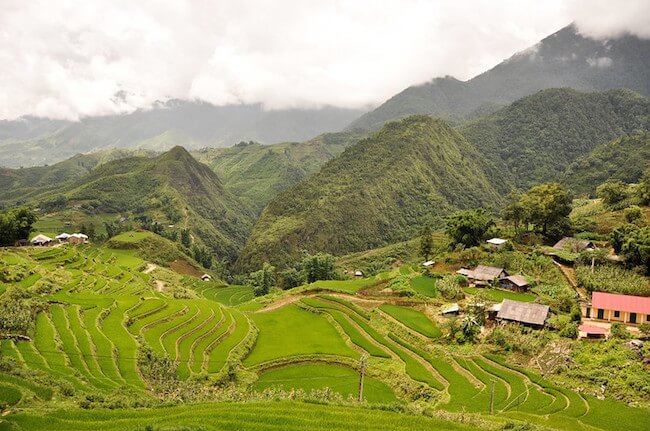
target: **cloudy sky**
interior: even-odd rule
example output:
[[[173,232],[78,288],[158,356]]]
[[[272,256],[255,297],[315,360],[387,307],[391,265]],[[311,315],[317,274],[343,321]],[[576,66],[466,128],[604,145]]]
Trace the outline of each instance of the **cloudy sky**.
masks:
[[[82,116],[127,112],[170,98],[197,99],[217,104],[262,103],[269,109],[324,106],[366,107],[377,104],[410,85],[448,74],[466,80],[574,21],[583,34],[603,39],[629,33],[650,39],[650,0],[569,0],[501,0],[479,1],[451,0],[303,0],[137,0],[0,0],[0,118],[9,119],[28,114],[56,118],[76,119]]]

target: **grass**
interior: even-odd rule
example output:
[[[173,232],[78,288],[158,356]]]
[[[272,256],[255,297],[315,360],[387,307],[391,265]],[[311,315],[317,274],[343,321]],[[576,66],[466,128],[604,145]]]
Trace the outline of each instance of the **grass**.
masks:
[[[397,306],[390,304],[384,304],[379,307],[383,311],[406,326],[415,331],[430,338],[437,338],[443,334],[438,327],[424,314],[416,310],[409,308]]]
[[[333,326],[323,317],[302,309],[294,305],[290,305],[270,312],[256,313],[251,316],[259,331],[258,339],[253,350],[244,362],[247,366],[281,358],[301,355],[326,354],[354,357],[360,356],[350,349]]]
[[[343,280],[320,280],[305,286],[300,289],[309,290],[326,290],[334,292],[338,292],[354,294],[364,287],[373,283],[376,280],[360,278],[361,279]]]
[[[430,277],[422,276],[418,276],[410,279],[410,284],[413,290],[420,294],[424,296],[431,297],[437,297],[437,292],[435,279]]]
[[[480,292],[484,294],[490,300],[496,302],[501,302],[505,299],[507,299],[524,302],[533,302],[537,298],[535,294],[523,292],[515,292],[498,289],[486,288],[467,287],[463,290],[468,294],[475,295]]]
[[[115,236],[110,239],[114,242],[129,243],[130,244],[137,243],[152,236],[153,233],[146,231],[127,231],[129,232],[124,232]]]
[[[364,336],[350,320],[346,317],[346,313],[339,311],[338,307],[327,306],[328,304],[313,298],[303,298],[302,302],[312,307],[324,310],[338,323],[353,343],[367,352],[372,356],[378,357],[389,358],[390,356],[384,350],[373,343]]]
[[[272,387],[277,387],[285,390],[296,389],[301,389],[307,392],[317,389],[329,388],[346,398],[351,396],[356,398],[358,393],[359,377],[358,371],[345,367],[326,364],[300,364],[276,369],[263,373],[253,386],[254,389],[260,391]],[[371,403],[388,403],[397,401],[395,395],[389,386],[379,380],[365,376],[364,381],[364,389],[363,396],[365,400]]]
[[[22,392],[13,386],[2,383],[0,383],[0,404],[12,405],[16,404],[21,400],[22,396]]]
[[[425,416],[404,414],[383,410],[282,401],[278,402],[216,403],[195,404],[153,409],[107,410],[60,409],[51,411],[25,410],[5,418],[5,422],[0,424],[0,431],[16,430],[83,431],[127,431],[140,430],[149,427],[153,429],[199,429],[207,431],[242,430],[272,431],[280,429],[288,431],[310,430],[315,431],[345,431],[353,429],[360,431],[390,430],[399,431],[424,430],[478,430],[478,427]]]

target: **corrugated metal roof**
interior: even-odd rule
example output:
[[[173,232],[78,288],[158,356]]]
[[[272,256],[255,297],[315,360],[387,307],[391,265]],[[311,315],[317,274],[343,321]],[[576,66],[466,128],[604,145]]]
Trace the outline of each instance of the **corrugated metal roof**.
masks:
[[[544,325],[549,313],[549,307],[545,305],[515,301],[506,299],[504,299],[497,315],[497,319],[502,319],[536,325]]]
[[[650,297],[643,297],[609,293],[603,292],[593,292],[592,297],[592,308],[629,312],[641,314],[650,314]]]
[[[589,334],[605,334],[608,332],[607,329],[595,326],[584,324],[583,324],[579,326],[579,332],[583,332]]]

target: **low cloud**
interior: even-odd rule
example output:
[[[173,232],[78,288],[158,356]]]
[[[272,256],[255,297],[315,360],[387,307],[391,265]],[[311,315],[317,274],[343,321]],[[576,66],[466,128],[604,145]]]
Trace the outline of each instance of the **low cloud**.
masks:
[[[262,103],[267,109],[322,106],[363,107],[381,102],[406,87],[448,74],[466,80],[575,20],[583,33],[607,38],[625,31],[643,36],[650,31],[642,2],[628,2],[636,7],[611,6],[612,11],[604,12],[608,2],[563,1],[523,2],[516,0],[478,1],[372,0],[315,2],[300,0],[243,0],[238,2],[191,0],[154,1],[96,0],[91,2],[34,0],[22,2],[4,2],[0,22],[0,94],[4,103],[0,104],[0,118],[15,118],[25,114],[57,118],[75,119],[85,116],[128,112],[172,98],[204,100],[218,105],[238,103]]]

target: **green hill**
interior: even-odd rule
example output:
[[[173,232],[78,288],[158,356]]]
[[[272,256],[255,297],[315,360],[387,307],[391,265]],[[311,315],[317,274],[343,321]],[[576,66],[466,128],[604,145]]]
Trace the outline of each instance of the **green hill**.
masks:
[[[463,125],[457,129],[481,151],[484,156],[495,163],[503,174],[509,173],[510,181],[519,187],[526,188],[543,182],[561,180],[565,171],[574,160],[588,153],[597,146],[625,134],[650,130],[650,99],[628,90],[613,90],[601,93],[583,93],[569,89],[549,89],[521,99],[495,113]]]
[[[207,166],[198,162],[182,147],[177,147],[154,158],[132,157],[106,163],[58,189],[56,194],[50,191],[45,191],[33,197],[32,202],[39,203],[63,198],[63,204],[54,211],[64,213],[75,210],[103,219],[107,216],[132,218],[143,214],[164,225],[173,225],[174,229],[189,228],[195,243],[201,243],[211,248],[219,259],[234,260],[245,241],[253,221],[253,212],[236,197],[227,191],[215,173]]]
[[[380,131],[347,149],[337,158],[327,163],[319,172],[278,196],[266,207],[256,225],[238,262],[239,269],[253,269],[265,261],[282,265],[296,259],[302,249],[340,254],[367,249],[411,238],[423,225],[456,209],[480,206],[497,206],[508,188],[493,168],[484,161],[474,147],[444,122],[424,116],[413,116],[398,122],[388,124]]]
[[[295,142],[267,145],[251,142],[247,143],[243,142],[230,148],[218,149],[207,149],[195,151],[193,155],[212,168],[223,182],[226,188],[260,213],[269,201],[279,193],[294,185],[308,176],[317,172],[323,164],[340,154],[345,148],[359,140],[364,134],[360,131],[345,132],[324,134],[306,142]]]
[[[627,183],[634,183],[639,180],[644,170],[650,166],[650,133],[642,133],[634,135],[622,137],[596,147],[589,153],[575,160],[568,168],[563,181],[577,194],[594,194],[596,187],[609,179],[617,179]]]

